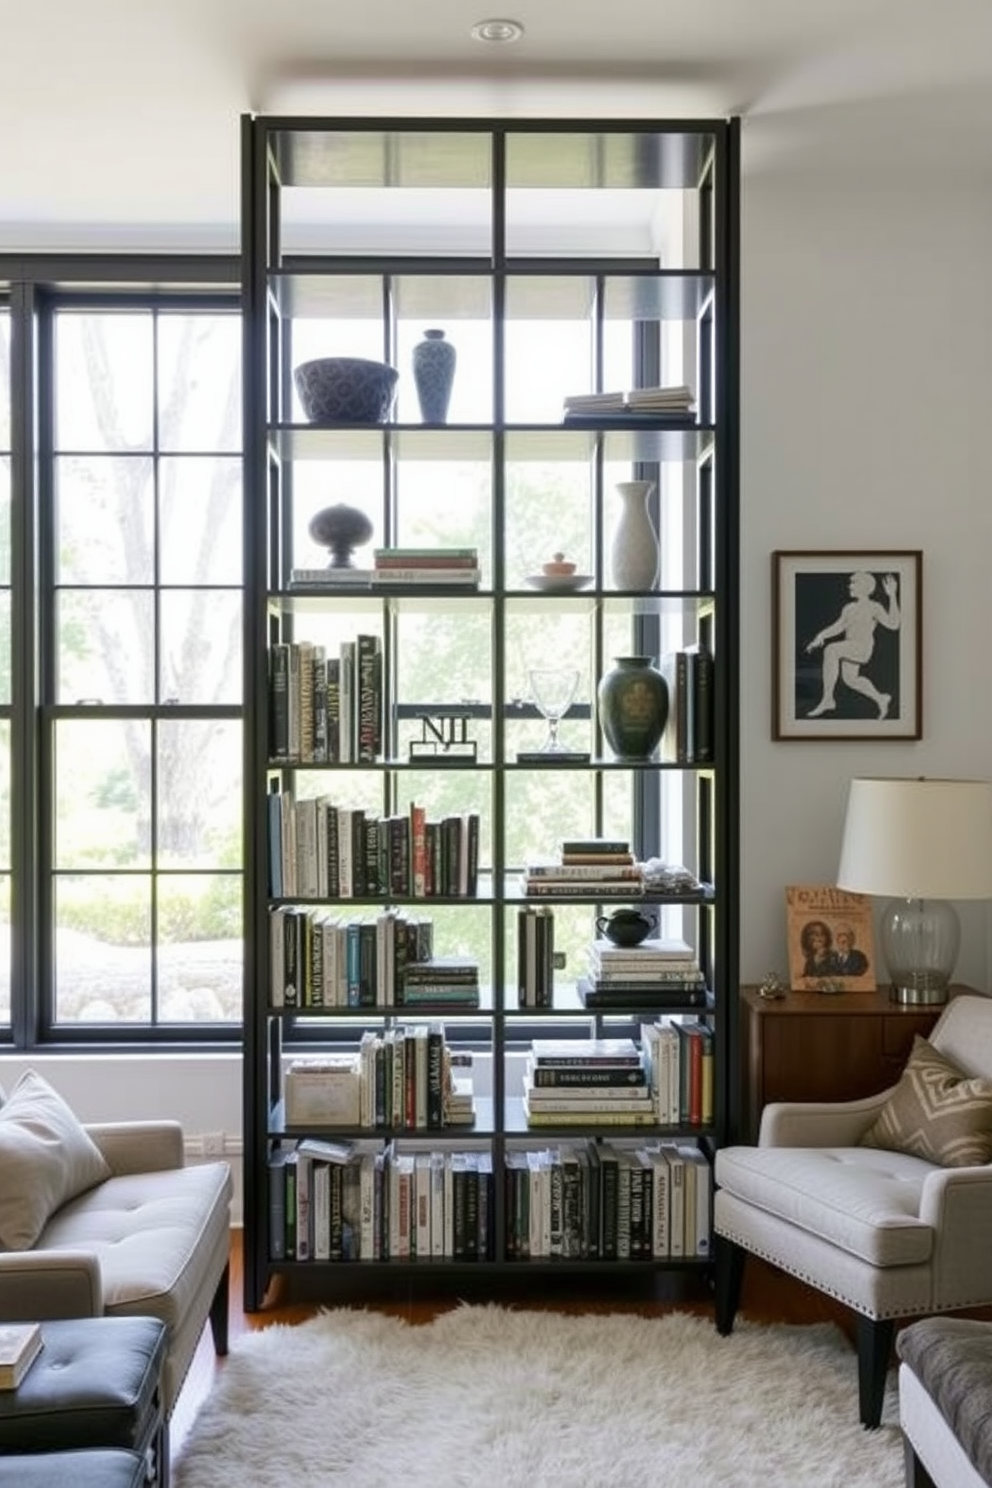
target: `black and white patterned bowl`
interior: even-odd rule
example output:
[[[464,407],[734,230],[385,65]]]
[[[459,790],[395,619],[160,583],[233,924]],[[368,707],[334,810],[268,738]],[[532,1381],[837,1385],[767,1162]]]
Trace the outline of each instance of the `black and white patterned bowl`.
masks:
[[[302,363],[294,369],[294,382],[306,416],[311,423],[383,423],[390,417],[399,374],[391,365],[363,358],[338,356],[319,358]]]

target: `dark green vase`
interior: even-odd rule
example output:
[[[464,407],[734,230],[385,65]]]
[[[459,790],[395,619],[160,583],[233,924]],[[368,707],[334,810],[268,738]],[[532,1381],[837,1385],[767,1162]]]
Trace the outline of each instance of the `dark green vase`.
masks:
[[[642,760],[650,758],[660,741],[668,717],[668,691],[664,678],[652,665],[652,658],[644,656],[615,657],[613,668],[603,676],[598,685],[598,708],[600,725],[604,736],[616,756],[621,759]]]

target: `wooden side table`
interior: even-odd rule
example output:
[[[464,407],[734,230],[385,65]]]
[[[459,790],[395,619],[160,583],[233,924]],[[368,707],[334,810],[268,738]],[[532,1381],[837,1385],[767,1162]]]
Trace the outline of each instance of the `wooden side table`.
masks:
[[[846,992],[835,994],[788,991],[779,999],[762,999],[757,987],[747,986],[741,990],[742,1117],[741,1141],[756,1141],[761,1111],[767,1102],[779,1100],[845,1100],[873,1094],[897,1082],[916,1034],[927,1037],[942,1010],[940,1006],[905,1006],[891,1002],[888,987],[872,992]],[[973,989],[956,985],[950,995]]]

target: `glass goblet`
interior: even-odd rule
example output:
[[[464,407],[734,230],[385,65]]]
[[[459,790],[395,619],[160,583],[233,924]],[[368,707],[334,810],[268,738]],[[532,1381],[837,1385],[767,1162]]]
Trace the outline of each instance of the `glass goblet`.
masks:
[[[548,724],[548,733],[540,752],[545,753],[567,753],[559,738],[559,724],[574,701],[579,684],[580,674],[577,669],[551,668],[533,668],[528,671],[528,680],[533,701]]]

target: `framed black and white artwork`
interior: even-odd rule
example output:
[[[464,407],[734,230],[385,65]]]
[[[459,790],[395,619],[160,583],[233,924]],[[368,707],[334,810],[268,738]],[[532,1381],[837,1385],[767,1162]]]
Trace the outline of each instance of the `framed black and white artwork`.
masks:
[[[781,740],[818,740],[919,739],[922,733],[922,555],[920,551],[780,551],[772,553],[773,629],[773,738]]]

